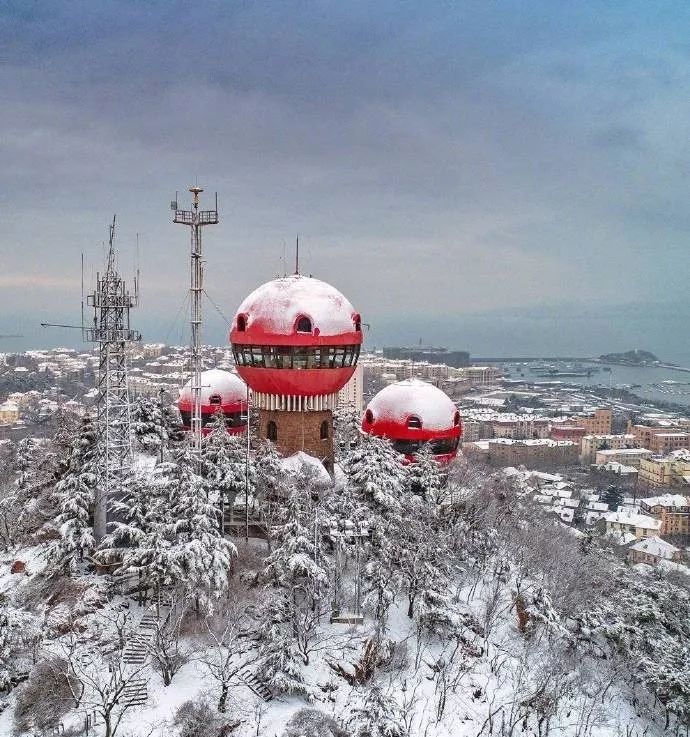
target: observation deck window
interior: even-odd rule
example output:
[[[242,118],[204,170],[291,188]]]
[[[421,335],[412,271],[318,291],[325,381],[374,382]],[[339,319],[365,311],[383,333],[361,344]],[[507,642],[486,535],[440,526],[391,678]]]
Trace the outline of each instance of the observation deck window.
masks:
[[[304,316],[300,316],[297,321],[296,331],[300,333],[312,333],[312,325],[311,321],[308,317]]]

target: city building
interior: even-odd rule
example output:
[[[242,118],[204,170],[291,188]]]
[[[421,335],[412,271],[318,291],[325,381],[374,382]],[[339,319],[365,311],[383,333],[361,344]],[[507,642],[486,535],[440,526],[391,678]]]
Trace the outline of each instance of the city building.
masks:
[[[459,411],[451,399],[438,388],[429,383],[413,378],[392,384],[381,390],[371,401],[366,408],[362,422],[362,431],[373,435],[390,439],[395,449],[404,455],[407,462],[414,462],[416,452],[428,442],[437,460],[443,463],[449,462],[456,456],[462,429]]]
[[[629,434],[609,434],[597,435],[589,434],[582,437],[581,442],[581,459],[583,463],[588,464],[594,463],[597,451],[602,450],[611,449],[616,450],[620,449],[637,447],[635,435]]]
[[[580,445],[582,439],[586,434],[586,428],[570,424],[563,424],[551,426],[549,438],[556,440],[569,440]]]
[[[572,424],[584,428],[587,434],[611,434],[613,414],[611,408],[596,408],[592,413],[578,414],[571,418]]]
[[[646,538],[656,536],[660,533],[661,523],[658,519],[647,515],[624,511],[616,511],[604,515],[605,528],[606,534],[613,534],[618,537],[628,535],[632,535],[636,538]]]
[[[596,450],[595,457],[595,466],[602,466],[609,463],[614,462],[639,469],[643,459],[649,458],[653,455],[651,451],[643,448],[621,448],[617,449]]]
[[[690,534],[690,498],[680,494],[667,494],[640,500],[640,510],[654,516],[659,519],[661,524],[660,531],[663,535],[687,538]]]
[[[640,463],[638,481],[640,488],[668,488],[690,486],[690,451],[682,450],[673,452],[665,456],[656,456],[645,459]]]
[[[10,401],[6,401],[0,405],[0,424],[12,424],[18,421],[20,416],[19,408],[16,403]]]
[[[517,466],[522,465],[533,469],[576,464],[578,460],[579,446],[571,441],[557,441],[546,438],[538,439],[517,440],[506,438],[475,441],[463,444],[463,453],[477,457],[481,460],[495,466]]]
[[[672,419],[661,417],[654,418],[650,417],[647,423],[634,424],[629,420],[626,433],[636,436],[636,446],[648,448],[658,447],[654,440],[655,436],[660,434],[665,435],[674,435],[681,433],[690,434],[690,420],[676,418]],[[681,447],[690,448],[687,444]],[[656,453],[664,452],[655,450]],[[665,441],[659,441],[662,445]]]
[[[200,393],[202,428],[202,433],[206,434],[211,431],[207,427],[212,422],[216,412],[220,411],[225,415],[228,432],[232,434],[238,434],[245,431],[247,424],[247,386],[237,375],[221,369],[211,369],[201,373],[201,388]],[[184,430],[191,431],[191,421],[193,410],[193,396],[190,379],[182,388],[179,395],[178,406],[182,420]]]
[[[267,282],[250,294],[238,308],[233,319],[230,337],[237,371],[253,392],[253,405],[259,413],[259,436],[275,443],[279,451],[286,456],[302,451],[321,460],[329,472],[333,472],[333,412],[338,402],[338,394],[355,372],[362,341],[361,318],[347,299],[334,287],[317,279],[296,274]]]
[[[364,386],[363,369],[362,364],[357,364],[354,372],[352,376],[345,385],[338,393],[338,398],[337,402],[338,406],[354,405],[358,411],[362,411],[364,402],[363,395]]]
[[[664,455],[677,450],[690,449],[690,433],[684,432],[661,432],[651,436],[648,448],[656,455]]]
[[[627,558],[630,563],[634,564],[643,563],[651,565],[657,565],[663,561],[681,561],[681,550],[657,536],[653,536],[648,538],[640,540],[632,545],[628,549]]]

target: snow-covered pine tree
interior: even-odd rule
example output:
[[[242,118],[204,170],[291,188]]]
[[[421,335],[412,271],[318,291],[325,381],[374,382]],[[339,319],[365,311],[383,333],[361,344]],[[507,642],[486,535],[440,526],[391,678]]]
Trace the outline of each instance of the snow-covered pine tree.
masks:
[[[208,490],[197,468],[197,457],[188,443],[177,456],[174,465],[176,469],[172,486],[173,496],[170,500],[171,506],[174,555],[181,574],[180,583],[186,595],[194,596],[200,607],[210,613],[213,608],[213,600],[226,593],[228,588],[228,578],[236,548],[232,542],[224,538],[220,529],[220,510],[210,501]]]
[[[276,546],[265,562],[262,577],[270,589],[263,616],[261,656],[261,675],[268,684],[280,692],[298,694],[311,698],[311,691],[302,679],[301,666],[309,664],[310,656],[317,638],[317,629],[324,600],[328,602],[329,564],[321,548],[317,517],[313,512],[311,495],[296,482],[289,486],[286,504],[286,521],[276,529],[275,538]]]
[[[353,737],[403,737],[406,733],[401,708],[389,694],[385,694],[378,684],[374,684],[367,690],[363,705],[352,710],[352,715],[349,726],[353,729]]]
[[[224,510],[228,508],[232,510],[236,497],[246,491],[252,496],[256,485],[256,472],[254,460],[251,456],[247,460],[246,435],[232,435],[227,432],[227,421],[222,412],[217,411],[208,426],[211,430],[204,440],[203,449],[203,473],[210,500]]]
[[[385,438],[379,438],[372,435],[364,435],[359,446],[348,453],[344,460],[345,472],[350,485],[378,508],[385,512],[399,512],[401,498],[408,488],[408,474],[402,463],[402,458],[394,449],[391,443]]]
[[[176,582],[180,575],[173,545],[174,539],[171,500],[174,496],[178,470],[174,463],[160,463],[154,469],[150,477],[133,472],[125,481],[125,496],[113,505],[121,520],[115,522],[112,532],[103,540],[98,555],[99,560],[108,564],[116,564],[115,575],[137,573],[140,580],[140,589],[144,595],[149,591],[156,595],[164,588]]]
[[[349,403],[339,406],[333,413],[335,448],[338,459],[342,457],[351,451],[359,442],[362,435],[361,428],[361,412],[354,403]]]
[[[139,447],[148,453],[157,454],[162,461],[164,449],[167,445],[169,435],[163,411],[163,404],[160,398],[156,399],[142,396],[136,398],[131,407],[131,425],[132,433]]]
[[[98,480],[97,457],[97,432],[92,418],[86,416],[78,433],[72,442],[68,468],[64,476],[55,486],[54,501],[58,511],[55,521],[60,533],[60,539],[52,547],[52,556],[60,559],[68,565],[77,557],[81,558],[92,551],[95,545],[92,526],[92,514],[96,487]]]
[[[273,546],[273,528],[281,519],[284,512],[284,501],[286,494],[287,477],[281,464],[281,458],[276,449],[275,445],[269,441],[264,441],[258,447],[255,458],[256,472],[256,495],[262,522],[266,532],[266,538],[269,554]]]
[[[415,454],[415,462],[408,467],[408,473],[412,492],[433,503],[437,503],[440,499],[445,480],[441,465],[436,459],[429,444],[425,443]]]

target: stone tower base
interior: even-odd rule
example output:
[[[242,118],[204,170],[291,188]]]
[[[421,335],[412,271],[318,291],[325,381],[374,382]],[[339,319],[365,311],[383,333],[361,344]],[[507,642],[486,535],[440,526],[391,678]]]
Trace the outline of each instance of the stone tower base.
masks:
[[[302,451],[321,460],[328,472],[332,474],[334,461],[333,428],[333,414],[331,410],[311,411],[291,411],[259,409],[259,438],[272,440],[281,454],[287,457],[297,452]],[[269,427],[269,423],[274,423],[275,427]]]

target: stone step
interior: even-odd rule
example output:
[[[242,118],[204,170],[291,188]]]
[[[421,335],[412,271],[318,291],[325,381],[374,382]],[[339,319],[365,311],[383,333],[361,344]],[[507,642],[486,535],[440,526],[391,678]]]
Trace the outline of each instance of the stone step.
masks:
[[[238,671],[238,675],[248,688],[263,700],[268,701],[272,700],[273,695],[267,685],[259,680],[249,669],[245,667]]]

